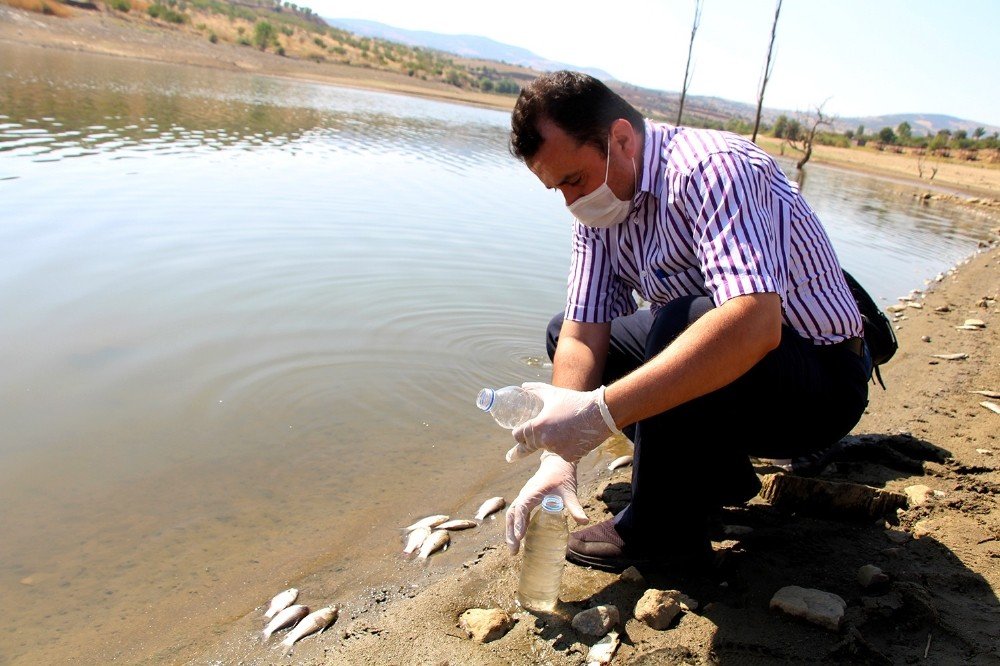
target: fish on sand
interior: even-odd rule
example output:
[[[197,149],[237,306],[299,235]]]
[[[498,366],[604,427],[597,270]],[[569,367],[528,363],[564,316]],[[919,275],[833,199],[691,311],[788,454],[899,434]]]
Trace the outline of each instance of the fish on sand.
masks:
[[[444,530],[434,530],[423,543],[419,552],[419,558],[425,560],[433,553],[439,550],[447,548],[450,543],[450,536],[448,531]]]
[[[298,589],[294,588],[289,588],[279,593],[272,598],[269,604],[268,610],[265,612],[264,617],[269,619],[273,617],[279,612],[294,603],[298,596]]]
[[[433,528],[442,523],[449,520],[450,516],[446,515],[433,515],[422,519],[402,529],[405,532],[409,532],[424,527]]]
[[[418,551],[420,547],[431,533],[432,529],[429,527],[419,527],[409,532],[406,537],[405,546],[403,550],[404,556],[412,556]]]
[[[263,631],[263,637],[266,642],[273,633],[281,629],[294,625],[309,614],[309,608],[304,605],[292,605],[277,613],[274,617],[268,624]]]
[[[482,520],[494,513],[504,508],[506,505],[505,501],[503,497],[492,497],[494,498],[487,499],[479,508],[475,515],[475,519]]]
[[[339,609],[335,606],[328,606],[315,611],[308,615],[291,630],[286,637],[282,640],[281,645],[285,646],[284,652],[285,656],[289,653],[294,643],[302,638],[318,631],[321,632],[325,629],[337,619]]]
[[[436,526],[435,529],[440,530],[448,530],[453,531],[469,529],[478,526],[478,522],[474,520],[462,519],[452,519]]]
[[[617,458],[611,462],[608,466],[608,470],[612,471],[621,467],[629,466],[633,464],[633,455],[624,455]]]

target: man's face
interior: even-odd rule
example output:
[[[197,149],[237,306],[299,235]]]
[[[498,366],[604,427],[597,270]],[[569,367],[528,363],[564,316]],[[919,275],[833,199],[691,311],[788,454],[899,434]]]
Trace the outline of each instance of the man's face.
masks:
[[[610,160],[600,151],[590,144],[579,145],[577,141],[548,119],[542,119],[537,126],[543,140],[540,149],[526,164],[547,189],[557,189],[563,196],[567,206],[601,186],[605,181],[605,174],[607,169],[609,186],[619,199],[628,200],[633,196],[635,185],[635,173],[631,165],[631,156],[626,156],[621,144],[616,139],[616,134],[612,133]]]

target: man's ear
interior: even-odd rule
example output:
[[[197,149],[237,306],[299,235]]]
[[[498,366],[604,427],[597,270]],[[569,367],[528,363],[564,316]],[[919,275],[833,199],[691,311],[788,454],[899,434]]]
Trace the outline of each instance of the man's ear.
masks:
[[[637,151],[637,147],[638,143],[636,139],[634,130],[630,122],[623,118],[619,118],[612,123],[610,130],[610,139],[611,143],[620,147],[629,159],[633,159]]]

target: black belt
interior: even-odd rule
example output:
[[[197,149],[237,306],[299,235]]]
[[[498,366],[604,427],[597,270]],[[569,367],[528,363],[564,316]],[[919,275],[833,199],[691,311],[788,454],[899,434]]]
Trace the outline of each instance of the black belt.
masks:
[[[864,343],[863,338],[857,337],[851,337],[830,346],[834,348],[840,347],[848,350],[860,357],[863,355],[863,345]]]

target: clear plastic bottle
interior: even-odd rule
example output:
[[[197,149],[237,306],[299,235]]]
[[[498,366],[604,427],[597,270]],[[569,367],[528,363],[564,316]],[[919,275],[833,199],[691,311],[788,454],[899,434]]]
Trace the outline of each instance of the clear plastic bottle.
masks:
[[[484,388],[478,394],[476,403],[479,408],[490,413],[499,425],[508,429],[512,429],[536,416],[542,410],[542,402],[540,398],[518,386],[510,386],[498,389]]]
[[[518,605],[528,610],[547,612],[555,609],[558,599],[569,531],[563,508],[562,498],[556,495],[547,495],[543,499],[540,507],[531,519],[524,538],[521,574],[516,597]]]

